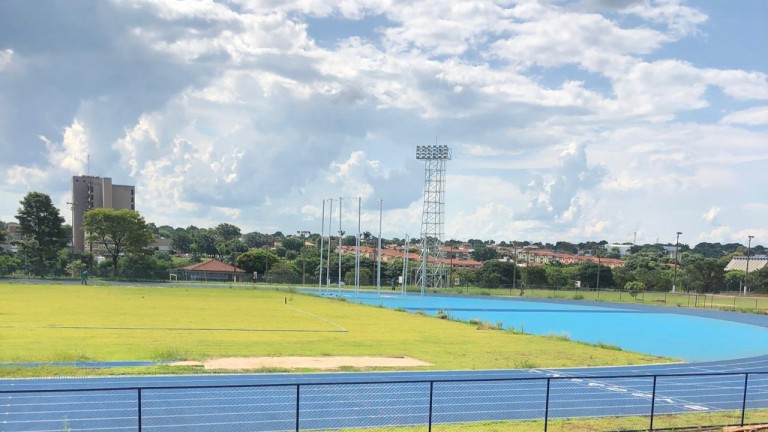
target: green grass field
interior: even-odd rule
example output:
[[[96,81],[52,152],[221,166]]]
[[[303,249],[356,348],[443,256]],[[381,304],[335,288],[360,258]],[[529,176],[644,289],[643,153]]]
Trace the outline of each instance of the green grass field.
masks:
[[[666,361],[658,357],[571,342],[557,338],[518,334],[508,331],[478,329],[477,325],[442,320],[432,317],[282,291],[235,288],[190,288],[167,286],[137,287],[59,285],[0,284],[0,338],[3,348],[0,352],[0,362],[106,361],[113,360],[196,360],[232,356],[408,356],[433,364],[419,369],[479,369],[643,364]],[[0,376],[73,374],[72,368],[43,368],[33,370],[0,366]],[[169,366],[139,369],[140,373],[168,373]],[[176,371],[183,373],[201,370],[185,367]],[[110,368],[106,373],[123,373]]]

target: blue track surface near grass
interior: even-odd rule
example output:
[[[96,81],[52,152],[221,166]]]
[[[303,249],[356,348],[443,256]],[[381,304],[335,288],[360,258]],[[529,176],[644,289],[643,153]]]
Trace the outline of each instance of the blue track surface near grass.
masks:
[[[746,423],[755,423],[754,410],[768,408],[768,355],[705,362],[590,368],[504,370],[349,373],[269,374],[33,379],[0,379],[0,431],[52,431],[139,430],[156,431],[253,431],[334,430],[356,427],[426,425],[430,419],[434,425],[479,421],[544,419],[545,414],[550,418],[649,416],[652,408],[656,414],[733,412],[732,424],[739,424],[741,408],[746,408]],[[659,313],[695,316],[763,327],[768,326],[768,317],[710,311],[627,306],[622,304],[615,307],[638,314]],[[706,333],[690,334],[678,333],[679,338],[706,337]],[[516,309],[501,302],[495,309]],[[758,349],[766,354],[768,346],[760,345]],[[478,307],[464,307],[477,314]],[[719,350],[729,350],[729,345],[720,345]]]

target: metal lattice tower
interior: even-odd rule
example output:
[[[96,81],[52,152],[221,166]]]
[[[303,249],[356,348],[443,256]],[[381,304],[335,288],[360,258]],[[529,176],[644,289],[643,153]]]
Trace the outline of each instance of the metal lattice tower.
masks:
[[[416,159],[425,161],[425,172],[424,197],[421,230],[421,251],[418,275],[418,282],[421,287],[421,294],[424,295],[425,289],[430,288],[438,289],[445,286],[444,254],[442,242],[444,230],[444,202],[446,162],[451,159],[451,151],[447,145],[432,145],[430,146],[417,146]]]

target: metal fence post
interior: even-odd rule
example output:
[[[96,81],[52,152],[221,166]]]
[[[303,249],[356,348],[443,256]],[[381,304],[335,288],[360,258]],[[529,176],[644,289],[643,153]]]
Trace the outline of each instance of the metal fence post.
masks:
[[[137,388],[137,414],[138,428],[138,432],[142,432],[142,393],[141,388]]]
[[[654,375],[653,378],[653,389],[651,392],[651,424],[649,430],[653,430],[653,416],[656,406],[656,375]]]
[[[548,424],[549,405],[550,393],[550,388],[551,378],[547,378],[546,393],[545,398],[545,402],[544,425],[544,432],[547,432]]]
[[[650,425],[649,430],[653,432],[654,423],[655,405],[656,391],[657,381],[657,377],[655,374],[653,377],[652,398],[651,402]]]
[[[428,432],[432,431],[433,409],[433,395],[434,381],[430,381],[429,403],[428,429]]]
[[[745,422],[746,401],[747,399],[748,383],[749,373],[745,373],[744,385],[743,400],[742,405],[741,422],[741,426],[744,426]]]
[[[300,389],[301,385],[297,383],[296,388],[296,421],[295,419],[296,424],[295,428],[296,432],[300,432]]]

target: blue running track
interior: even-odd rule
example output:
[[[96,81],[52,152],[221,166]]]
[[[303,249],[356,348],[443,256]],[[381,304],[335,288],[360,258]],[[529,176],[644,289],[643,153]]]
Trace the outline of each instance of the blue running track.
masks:
[[[614,367],[511,370],[348,373],[264,374],[37,379],[0,379],[0,432],[120,431],[295,431],[415,425],[421,426],[480,421],[554,419],[558,418],[644,416],[683,413],[734,412],[730,425],[768,420],[755,410],[768,408],[768,355],[708,362]],[[768,326],[768,318],[727,313],[716,318],[746,321],[750,324]],[[741,418],[741,409],[745,407],[746,419]]]

